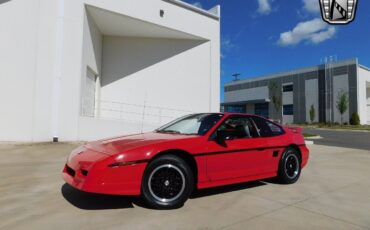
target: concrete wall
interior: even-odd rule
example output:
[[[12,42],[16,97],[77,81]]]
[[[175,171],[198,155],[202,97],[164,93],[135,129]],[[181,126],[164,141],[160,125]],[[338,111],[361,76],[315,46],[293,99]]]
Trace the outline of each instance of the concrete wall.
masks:
[[[334,114],[334,118],[333,122],[341,122],[341,117],[343,122],[349,122],[349,111],[347,108],[347,111],[342,115],[342,117],[337,107],[338,95],[341,91],[342,92],[346,93],[348,98],[349,87],[348,80],[348,76],[346,73],[345,75],[333,76],[333,102],[332,102],[334,106],[333,112]]]
[[[361,124],[370,124],[370,71],[366,69],[362,68],[359,68],[358,71],[359,76],[358,79],[358,105],[360,120]]]
[[[367,92],[367,115],[366,124],[370,125],[370,85],[368,85]],[[363,123],[365,124],[365,120]]]
[[[246,113],[250,114],[254,114],[255,112],[255,104],[247,104],[246,107]]]
[[[5,86],[0,92],[0,113],[2,117],[0,121],[0,141],[50,141],[55,134],[63,141],[94,139],[93,134],[89,131],[103,126],[98,121],[94,123],[87,119],[80,118],[81,108],[81,95],[83,91],[83,80],[86,75],[87,66],[99,75],[102,71],[101,52],[103,43],[109,46],[109,42],[104,43],[104,36],[91,21],[85,10],[85,4],[87,4],[171,29],[202,38],[208,42],[198,46],[197,49],[190,49],[182,55],[174,56],[163,62],[153,66],[146,72],[154,77],[159,77],[160,81],[155,81],[154,78],[146,78],[144,85],[157,88],[149,91],[149,102],[162,99],[158,92],[161,84],[163,91],[169,86],[171,93],[177,92],[178,104],[172,94],[173,100],[165,99],[168,107],[185,106],[185,97],[191,110],[214,111],[219,111],[220,65],[220,25],[218,20],[168,2],[160,0],[120,0],[13,0],[0,3],[0,27],[2,31],[0,38],[0,78]],[[187,82],[172,79],[165,79],[162,75],[170,73],[174,76],[187,77]],[[123,131],[105,131],[106,135],[118,134]],[[105,86],[119,88],[120,81]],[[202,87],[204,94],[197,91],[194,95],[189,92]],[[160,17],[159,12],[162,8],[165,12],[165,17]],[[193,58],[202,62],[195,66],[195,61],[185,58]],[[136,98],[142,97],[143,91],[141,87]],[[143,79],[142,72],[134,77]],[[109,127],[115,126],[116,122],[112,121]],[[106,98],[112,99],[106,90]],[[168,84],[160,82],[164,80],[169,80]],[[131,89],[137,84],[132,82]],[[182,71],[180,76],[176,70]],[[125,99],[123,94],[120,99]],[[186,91],[183,87],[189,87]],[[175,90],[177,86],[181,89]],[[204,66],[208,66],[207,71]]]
[[[109,111],[112,110],[119,110],[120,103],[128,103],[136,105],[145,105],[148,107],[152,106],[180,110],[198,112],[208,112],[210,109],[209,104],[212,99],[210,89],[210,78],[205,76],[211,76],[211,64],[209,58],[210,46],[209,42],[191,40],[169,39],[134,38],[112,37],[104,37],[103,48],[103,66],[101,96],[102,101],[111,102],[118,102],[114,104],[103,103],[101,109],[101,113],[103,117],[119,118],[120,114]],[[142,119],[142,107],[125,106],[124,111],[129,110],[134,113],[123,113],[124,119]],[[161,121],[166,122],[184,114],[179,113],[173,117],[165,118]],[[147,120],[152,118],[146,117]],[[168,111],[161,111],[164,113]]]
[[[0,123],[0,141],[11,141],[15,140],[22,141],[45,140],[50,140],[51,132],[51,127],[52,83],[55,67],[54,63],[55,57],[55,44],[56,40],[55,33],[56,22],[55,18],[57,7],[56,1],[44,0],[14,0],[10,1],[6,1],[0,4],[0,26],[1,30],[0,43],[0,79],[3,86],[0,92],[0,112],[1,116]]]
[[[263,86],[265,87],[259,87],[247,89],[238,90],[234,91],[225,92],[225,103],[232,102],[244,101],[255,100],[261,100],[268,99],[269,97],[269,90],[267,86]]]
[[[310,111],[312,104],[315,110],[315,115],[314,122],[318,122],[319,120],[319,102],[318,83],[318,79],[312,79],[310,80],[306,80],[305,85],[305,96],[306,104],[305,102],[306,110],[306,120],[307,122],[311,122],[310,117]]]
[[[289,92],[282,92],[282,105],[289,105],[293,104],[294,96],[293,91]],[[290,124],[294,122],[294,114],[292,115],[284,115],[283,113],[283,124]],[[294,84],[292,83],[294,82],[290,82],[288,83],[284,83],[283,86],[288,85]],[[293,107],[294,109],[294,104]],[[294,85],[293,86],[294,88]]]
[[[282,97],[282,101],[283,105],[286,105],[293,104],[293,92],[283,92]]]
[[[95,115],[99,115],[100,99],[100,95],[102,71],[102,56],[103,36],[101,32],[97,26],[95,22],[91,17],[88,11],[85,11],[84,18],[84,22],[83,45],[82,64],[81,83],[80,90],[81,88],[80,99],[81,106],[80,109],[80,114],[82,114],[83,100],[83,96],[85,91],[87,71],[94,73],[97,77],[96,85],[95,106]]]

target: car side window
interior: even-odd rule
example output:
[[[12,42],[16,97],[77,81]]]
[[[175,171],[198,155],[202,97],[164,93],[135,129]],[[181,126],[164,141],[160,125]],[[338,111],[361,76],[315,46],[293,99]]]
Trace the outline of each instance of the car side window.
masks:
[[[257,130],[249,118],[244,116],[237,116],[226,119],[221,125],[220,125],[216,131],[216,133],[221,131],[224,133],[226,141],[227,140],[233,140],[237,139],[250,138],[257,137],[259,136]]]
[[[284,134],[284,130],[279,126],[265,119],[258,117],[252,117],[252,119],[256,125],[259,133],[261,137],[269,137],[276,136]]]

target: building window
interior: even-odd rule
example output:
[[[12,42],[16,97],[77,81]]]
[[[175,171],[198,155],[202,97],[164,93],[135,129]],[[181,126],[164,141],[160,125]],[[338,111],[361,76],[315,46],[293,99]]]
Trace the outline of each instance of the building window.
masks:
[[[255,104],[255,115],[261,116],[262,117],[269,118],[269,104],[267,103],[259,103]]]
[[[82,98],[82,115],[85,116],[94,117],[95,115],[96,94],[96,87],[97,75],[94,73],[88,68],[86,74],[85,81]]]
[[[290,105],[283,105],[283,115],[293,115],[293,106],[292,104]]]
[[[283,88],[283,92],[292,92],[293,90],[293,85],[291,84],[289,85],[284,85]]]
[[[238,113],[246,113],[246,105],[229,105],[224,107],[225,111],[225,112]]]

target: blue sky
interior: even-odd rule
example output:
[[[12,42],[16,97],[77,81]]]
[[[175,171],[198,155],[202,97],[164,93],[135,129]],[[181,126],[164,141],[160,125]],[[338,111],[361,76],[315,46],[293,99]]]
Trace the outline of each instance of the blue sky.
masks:
[[[232,73],[241,73],[243,79],[265,75],[278,72],[287,71],[298,68],[320,64],[321,59],[335,54],[339,60],[358,57],[360,63],[370,67],[370,0],[359,0],[355,21],[348,25],[334,26],[324,23],[321,18],[319,6],[319,0],[195,0],[183,0],[205,9],[209,9],[216,5],[221,5],[222,16],[221,21],[221,50],[222,54],[221,63],[221,101],[223,101],[223,84],[232,80]]]

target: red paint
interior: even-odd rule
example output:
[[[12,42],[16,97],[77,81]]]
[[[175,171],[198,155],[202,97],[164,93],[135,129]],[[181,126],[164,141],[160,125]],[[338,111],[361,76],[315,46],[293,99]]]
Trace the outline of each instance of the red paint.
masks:
[[[196,160],[198,171],[198,188],[204,188],[249,181],[273,177],[277,175],[279,161],[283,152],[286,147],[293,145],[298,147],[302,156],[302,168],[307,164],[309,153],[299,129],[284,128],[286,133],[275,137],[241,139],[226,141],[226,146],[222,146],[209,138],[219,125],[232,114],[225,113],[223,118],[204,136],[155,133],[150,133],[126,136],[92,142],[78,148],[72,152],[63,171],[63,178],[67,183],[80,190],[93,193],[131,195],[140,195],[143,174],[148,163],[159,154],[168,151],[179,151],[191,155]],[[75,172],[74,176],[67,172],[67,165]],[[122,163],[120,167],[107,167],[111,165],[118,165],[114,163]],[[84,176],[81,170],[85,170],[89,173]],[[278,156],[273,156],[275,151]]]

